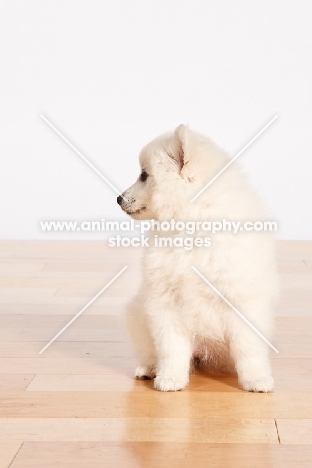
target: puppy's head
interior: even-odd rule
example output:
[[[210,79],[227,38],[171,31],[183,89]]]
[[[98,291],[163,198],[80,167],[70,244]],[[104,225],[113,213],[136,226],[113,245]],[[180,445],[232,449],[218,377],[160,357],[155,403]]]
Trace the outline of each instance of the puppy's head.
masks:
[[[138,178],[135,183],[117,198],[117,202],[125,212],[135,219],[151,219],[162,220],[174,218],[189,201],[194,189],[194,182],[196,182],[194,157],[195,149],[192,140],[192,134],[188,127],[181,125],[174,132],[163,135],[157,138],[144,147],[139,156],[141,170]]]

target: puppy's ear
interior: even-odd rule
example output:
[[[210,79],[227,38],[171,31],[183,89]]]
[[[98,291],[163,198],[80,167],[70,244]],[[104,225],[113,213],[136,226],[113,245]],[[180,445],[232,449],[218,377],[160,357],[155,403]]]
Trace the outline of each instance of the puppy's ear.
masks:
[[[178,162],[180,166],[180,170],[188,163],[189,159],[188,149],[189,145],[189,128],[185,125],[182,124],[177,127],[174,133],[175,141],[175,158]]]

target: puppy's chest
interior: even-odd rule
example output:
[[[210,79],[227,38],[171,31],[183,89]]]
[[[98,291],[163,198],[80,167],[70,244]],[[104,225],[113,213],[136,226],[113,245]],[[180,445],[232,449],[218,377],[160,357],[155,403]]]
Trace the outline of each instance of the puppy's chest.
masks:
[[[192,264],[204,259],[206,264],[212,262],[215,256],[212,249],[194,248],[190,250],[186,250],[183,248],[175,248],[173,247],[163,248],[152,247],[145,250],[143,261],[143,267],[147,270],[158,269],[164,272],[164,273],[169,272],[174,275],[178,273],[182,273],[186,268],[190,268]]]
[[[153,249],[153,251],[147,252],[143,261],[143,272],[144,276],[152,281],[162,282],[166,282],[169,284],[176,284],[182,281],[188,274],[190,270],[190,266],[192,262],[190,256],[177,250],[171,249]]]

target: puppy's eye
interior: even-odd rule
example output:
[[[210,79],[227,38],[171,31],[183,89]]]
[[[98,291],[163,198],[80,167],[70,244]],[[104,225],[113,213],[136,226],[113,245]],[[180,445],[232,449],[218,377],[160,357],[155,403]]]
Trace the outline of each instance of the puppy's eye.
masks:
[[[140,176],[140,180],[143,182],[145,182],[148,176],[148,174],[144,171],[143,170]]]

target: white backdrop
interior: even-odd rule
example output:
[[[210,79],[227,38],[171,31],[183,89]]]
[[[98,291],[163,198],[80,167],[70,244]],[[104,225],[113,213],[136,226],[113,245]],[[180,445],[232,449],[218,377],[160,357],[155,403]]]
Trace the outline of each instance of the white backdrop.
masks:
[[[311,30],[312,3],[307,1],[263,0],[259,2],[239,1],[188,1],[174,0],[96,1],[68,0],[3,2],[0,23],[1,84],[0,115],[1,162],[0,181],[1,238],[58,238],[98,238],[104,235],[78,233],[49,235],[40,231],[39,220],[127,219],[116,204],[116,195],[39,117],[40,112],[51,120],[82,153],[120,189],[126,189],[138,175],[137,155],[142,146],[161,132],[173,129],[180,123],[189,123],[191,127],[208,135],[233,156],[276,112],[280,117],[240,158],[254,185],[259,190],[280,226],[278,237],[286,239],[312,239],[311,198],[311,135],[312,109],[311,86],[312,81],[311,64],[312,49]]]

